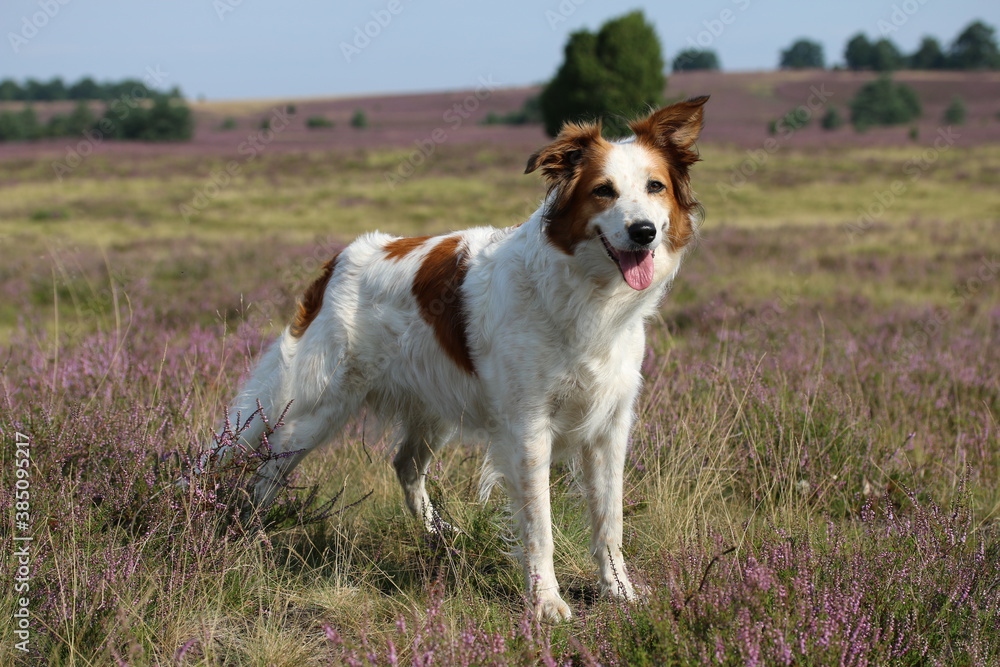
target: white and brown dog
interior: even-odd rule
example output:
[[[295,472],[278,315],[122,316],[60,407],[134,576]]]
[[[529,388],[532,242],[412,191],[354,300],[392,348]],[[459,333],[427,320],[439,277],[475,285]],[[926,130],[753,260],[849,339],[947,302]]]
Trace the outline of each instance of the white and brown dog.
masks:
[[[654,314],[679,266],[701,209],[689,186],[689,167],[699,159],[693,146],[700,133],[706,96],[667,106],[630,125],[635,136],[621,141],[605,141],[597,124],[567,124],[556,139],[528,160],[526,174],[541,169],[550,189],[542,205],[524,224],[508,229],[476,228],[435,237],[398,238],[379,233],[365,234],[331,259],[305,293],[294,321],[264,355],[231,407],[231,420],[254,413],[259,401],[267,415],[277,415],[290,403],[284,425],[269,440],[274,451],[290,454],[266,463],[254,488],[257,503],[269,504],[285,476],[310,450],[333,439],[362,405],[402,430],[393,464],[410,510],[432,527],[436,518],[424,485],[431,454],[455,437],[483,440],[488,448],[481,489],[487,494],[495,482],[504,482],[522,543],[521,558],[529,588],[545,619],[565,619],[572,615],[555,579],[550,511],[549,467],[558,459],[579,454],[592,531],[590,551],[598,566],[600,588],[614,597],[635,598],[622,556],[624,461],[641,381],[645,319]],[[247,446],[257,446],[264,426],[259,419],[242,434]]]

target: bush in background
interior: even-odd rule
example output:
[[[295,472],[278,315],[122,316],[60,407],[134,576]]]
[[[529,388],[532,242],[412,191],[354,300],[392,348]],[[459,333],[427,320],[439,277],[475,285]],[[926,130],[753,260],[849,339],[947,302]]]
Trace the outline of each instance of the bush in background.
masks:
[[[564,60],[555,76],[543,89],[540,99],[540,107],[546,132],[554,137],[565,122],[601,118],[608,135],[621,136],[628,133],[627,124],[623,119],[633,117],[650,108],[661,105],[666,81],[661,46],[654,30],[641,11],[635,11],[606,22],[597,33],[583,30],[571,34],[564,51]]]
[[[325,117],[316,115],[318,116],[311,116],[306,119],[306,127],[310,129],[317,129],[332,128],[334,127],[334,123]]]
[[[910,86],[895,83],[887,74],[878,79],[863,86],[849,103],[852,124],[856,129],[863,130],[871,126],[903,124],[919,118],[923,113],[917,93]]]
[[[359,109],[355,111],[350,121],[351,127],[358,129],[363,129],[368,127],[369,123],[365,111]]]
[[[714,51],[706,49],[698,49],[690,48],[682,51],[674,58],[671,69],[675,72],[705,70],[710,70],[715,71],[721,69],[719,59],[717,55]]]
[[[944,122],[951,125],[962,125],[966,122],[967,112],[963,99],[961,97],[955,96],[943,114]]]
[[[781,52],[779,67],[785,69],[825,68],[825,62],[822,45],[817,42],[807,39],[799,39],[787,49]]]
[[[834,130],[838,129],[844,125],[845,121],[839,110],[835,107],[829,107],[821,119],[821,127],[825,130]]]

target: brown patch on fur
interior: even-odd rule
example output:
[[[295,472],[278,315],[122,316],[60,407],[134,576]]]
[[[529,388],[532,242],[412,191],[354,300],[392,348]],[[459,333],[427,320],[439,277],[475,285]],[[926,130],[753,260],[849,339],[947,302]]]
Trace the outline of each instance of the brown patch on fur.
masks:
[[[646,118],[632,122],[630,126],[636,137],[636,141],[661,156],[669,178],[669,194],[673,200],[671,208],[671,222],[668,237],[672,249],[676,251],[684,247],[695,236],[690,216],[700,211],[700,205],[690,188],[689,167],[700,159],[694,145],[702,130],[704,113],[703,106],[708,99],[707,95],[668,106],[653,113]]]
[[[290,330],[292,337],[300,338],[318,314],[323,302],[323,297],[330,279],[335,269],[340,252],[338,251],[333,257],[324,264],[322,273],[306,290],[298,305],[298,309]]]
[[[476,374],[469,347],[461,287],[468,269],[468,259],[464,250],[459,248],[461,237],[452,236],[439,241],[423,260],[414,277],[412,291],[420,309],[421,316],[431,327],[439,344],[448,356],[463,370],[472,375]]]
[[[549,193],[555,195],[545,214],[547,235],[550,241],[563,252],[572,255],[577,244],[587,238],[587,226],[592,216],[609,204],[588,196],[592,189],[601,182],[604,158],[612,144],[601,137],[600,123],[575,124],[567,123],[553,142],[529,158],[525,173],[530,173],[540,168],[549,185]]]
[[[424,244],[430,237],[426,236],[422,237],[399,238],[389,242],[384,247],[387,254],[385,259],[391,259],[398,261]]]

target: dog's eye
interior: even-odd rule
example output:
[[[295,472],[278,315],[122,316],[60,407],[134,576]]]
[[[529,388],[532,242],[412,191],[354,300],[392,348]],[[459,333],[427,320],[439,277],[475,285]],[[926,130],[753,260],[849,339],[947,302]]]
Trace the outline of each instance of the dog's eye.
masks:
[[[647,192],[651,194],[659,193],[665,190],[665,185],[661,182],[654,180],[650,180],[647,184]]]
[[[616,196],[615,190],[609,185],[605,184],[598,186],[593,190],[593,194],[598,197],[605,198],[610,198]]]

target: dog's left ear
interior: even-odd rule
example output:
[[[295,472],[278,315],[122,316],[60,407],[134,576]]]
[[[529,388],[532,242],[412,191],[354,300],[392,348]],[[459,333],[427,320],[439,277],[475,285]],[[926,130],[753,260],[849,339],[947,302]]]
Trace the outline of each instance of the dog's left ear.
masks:
[[[637,138],[645,140],[662,149],[674,147],[685,162],[697,162],[697,154],[691,149],[699,136],[703,125],[704,111],[703,106],[708,100],[710,96],[700,96],[659,109],[644,119],[633,121],[629,126]]]

